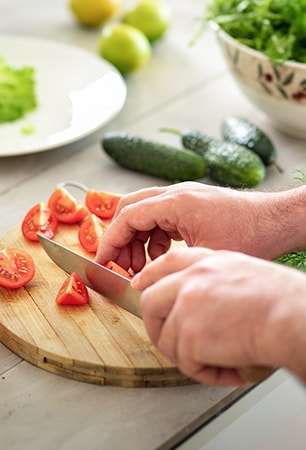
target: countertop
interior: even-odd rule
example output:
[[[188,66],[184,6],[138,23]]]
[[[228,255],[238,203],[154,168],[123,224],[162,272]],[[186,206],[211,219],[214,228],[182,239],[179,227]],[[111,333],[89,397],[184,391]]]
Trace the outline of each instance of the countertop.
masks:
[[[260,189],[278,189],[294,183],[293,169],[306,167],[305,142],[283,135],[271,127],[266,119],[242,95],[226,69],[213,34],[209,29],[196,45],[189,45],[197,29],[197,18],[202,12],[203,2],[199,0],[167,0],[173,11],[172,24],[165,38],[156,44],[149,64],[142,70],[126,77],[127,99],[122,111],[107,125],[79,142],[49,151],[0,159],[0,199],[1,209],[0,236],[21,221],[26,211],[34,204],[47,198],[57,183],[70,178],[98,189],[125,194],[139,188],[168,183],[160,179],[130,172],[118,167],[101,152],[100,140],[106,130],[122,130],[172,144],[174,137],[159,133],[162,126],[180,128],[197,128],[218,137],[221,118],[229,112],[246,116],[268,133],[275,143],[279,153],[279,164],[285,169],[282,175],[271,167]],[[249,395],[241,389],[215,388],[196,384],[182,387],[162,388],[127,388],[93,385],[62,378],[30,365],[0,343],[0,445],[2,450],[22,450],[119,449],[147,450],[173,448],[195,430],[236,400]],[[96,54],[100,29],[88,30],[77,25],[71,15],[65,0],[54,0],[47,2],[36,0],[0,0],[0,32],[55,40],[59,43],[67,43]],[[267,381],[266,390],[284,381],[277,376]]]

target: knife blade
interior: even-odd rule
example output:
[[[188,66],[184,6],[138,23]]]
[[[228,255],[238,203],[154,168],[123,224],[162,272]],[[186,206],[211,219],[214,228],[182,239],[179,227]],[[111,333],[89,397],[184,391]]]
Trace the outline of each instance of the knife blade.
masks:
[[[61,268],[68,273],[77,272],[87,286],[104,296],[113,303],[123,308],[139,318],[142,318],[140,303],[140,298],[141,292],[134,289],[131,286],[130,280],[119,274],[82,255],[77,253],[57,242],[49,239],[37,232],[38,238],[46,254]],[[236,368],[237,373],[245,382],[257,383],[262,381],[269,377],[276,369],[259,366],[249,366],[245,367]]]
[[[68,273],[77,272],[87,286],[104,296],[113,303],[123,308],[138,317],[142,318],[140,303],[140,298],[141,292],[134,289],[131,286],[130,280],[123,276],[72,250],[55,241],[51,240],[39,233],[37,233],[38,238],[44,250],[51,259],[61,268]]]

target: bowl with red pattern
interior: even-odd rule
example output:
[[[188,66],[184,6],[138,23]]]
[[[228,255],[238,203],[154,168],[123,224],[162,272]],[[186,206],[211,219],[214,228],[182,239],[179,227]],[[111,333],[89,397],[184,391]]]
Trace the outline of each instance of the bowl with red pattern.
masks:
[[[279,65],[274,65],[268,57],[258,51],[244,45],[219,28],[216,31],[221,50],[231,74],[240,89],[250,102],[265,114],[273,126],[285,133],[292,136],[306,139],[306,64],[291,61],[287,61]]]

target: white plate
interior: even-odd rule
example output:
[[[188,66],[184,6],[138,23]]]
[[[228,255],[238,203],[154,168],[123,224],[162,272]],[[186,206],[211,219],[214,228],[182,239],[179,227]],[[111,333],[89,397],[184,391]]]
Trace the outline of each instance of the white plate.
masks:
[[[71,143],[92,133],[111,120],[122,108],[126,99],[126,85],[122,77],[116,69],[97,55],[61,42],[22,36],[5,34],[0,34],[0,53],[8,64],[15,67],[31,66],[35,68],[38,107],[34,111],[29,113],[22,119],[10,123],[0,124],[0,157],[40,152]],[[28,124],[32,125],[35,131],[31,134],[24,134],[21,129]]]

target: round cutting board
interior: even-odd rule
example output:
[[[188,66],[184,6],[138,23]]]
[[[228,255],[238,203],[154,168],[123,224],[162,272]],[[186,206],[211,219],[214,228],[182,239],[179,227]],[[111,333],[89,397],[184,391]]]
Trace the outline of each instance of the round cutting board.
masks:
[[[0,239],[0,248],[13,247],[22,248],[29,252],[35,261],[36,273],[32,281],[26,286],[16,290],[11,290],[0,287],[0,341],[18,355],[34,365],[56,374],[81,381],[98,384],[132,387],[159,386],[174,386],[192,383],[190,379],[185,376],[151,344],[144,327],[143,321],[113,304],[96,292],[89,290],[90,298],[89,304],[81,307],[71,306],[58,306],[55,301],[55,297],[67,274],[50,260],[39,244],[27,241],[22,235],[19,224]],[[55,239],[73,250],[85,254],[79,245],[77,235],[78,227],[61,225]]]

